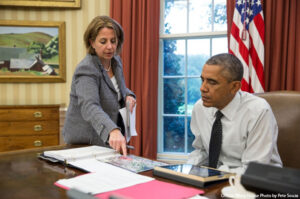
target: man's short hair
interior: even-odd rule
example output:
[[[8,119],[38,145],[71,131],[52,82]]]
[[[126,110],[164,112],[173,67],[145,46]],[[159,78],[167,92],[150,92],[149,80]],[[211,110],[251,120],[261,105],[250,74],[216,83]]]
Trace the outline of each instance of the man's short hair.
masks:
[[[224,77],[228,79],[228,81],[241,81],[243,77],[243,66],[240,60],[235,56],[231,54],[227,53],[221,53],[223,54],[218,54],[213,56],[209,59],[207,60],[205,64],[210,65],[217,65],[223,67],[223,71],[222,72],[224,76]]]

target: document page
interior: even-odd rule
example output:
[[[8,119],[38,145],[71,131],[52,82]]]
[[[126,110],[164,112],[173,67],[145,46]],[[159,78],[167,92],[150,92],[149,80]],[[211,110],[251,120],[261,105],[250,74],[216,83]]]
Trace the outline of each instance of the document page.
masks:
[[[119,168],[109,164],[100,162],[98,160],[97,166],[97,170],[95,165],[91,166],[90,170],[95,170],[98,172],[85,174],[73,178],[67,179],[63,179],[56,181],[55,185],[66,188],[72,188],[77,189],[83,192],[93,194],[101,193],[115,190],[123,188],[142,183],[148,182],[154,180],[153,178],[141,175]]]
[[[111,155],[118,155],[118,152],[117,152],[113,149],[105,147],[97,146],[89,146],[87,147],[82,147],[69,149],[59,150],[44,151],[44,155],[48,157],[54,158],[61,161],[66,161],[67,163],[86,158],[95,158],[100,156]]]
[[[73,166],[85,170],[83,171],[92,172],[102,172],[103,170],[107,170],[110,172],[118,172],[121,168],[118,167],[107,163],[102,162],[96,159],[84,159],[68,163]],[[124,170],[123,168],[122,170]]]
[[[122,117],[125,128],[126,141],[129,142],[132,136],[137,136],[136,127],[136,105],[130,113],[129,107],[125,107],[119,110],[120,113]]]
[[[137,136],[136,127],[135,129],[136,123],[136,107],[135,105],[132,112],[129,111],[129,124],[130,132],[130,136]]]

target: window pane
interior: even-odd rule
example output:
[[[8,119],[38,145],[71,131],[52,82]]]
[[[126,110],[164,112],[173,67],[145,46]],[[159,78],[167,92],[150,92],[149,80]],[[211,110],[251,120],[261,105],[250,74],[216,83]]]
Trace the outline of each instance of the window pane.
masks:
[[[192,146],[193,140],[194,142],[195,137],[191,131],[190,129],[190,125],[191,117],[186,118],[188,119],[188,136],[187,145],[188,143],[187,149],[188,147],[187,151],[188,150],[187,152],[189,153],[193,151],[194,149]]]
[[[165,10],[164,14],[165,18],[164,19],[164,33],[167,34],[186,33],[187,31],[187,1],[185,0],[165,0]]]
[[[187,81],[187,91],[188,89],[187,98],[187,114],[190,115],[191,115],[192,111],[192,109],[195,103],[201,98],[200,91],[201,82],[200,77],[198,78],[189,78]]]
[[[190,129],[190,123],[193,106],[201,97],[200,89],[201,85],[201,80],[200,78],[204,64],[213,55],[228,52],[227,35],[226,0],[162,0],[163,9],[161,15],[162,21],[160,35],[160,59],[159,90],[159,111],[160,115],[158,132],[159,140],[158,152],[169,153],[189,153],[194,150],[192,144],[194,137]]]
[[[227,37],[223,37],[219,38],[213,38],[212,41],[212,55],[215,55],[221,53],[226,53],[228,52],[228,48]]]
[[[212,31],[212,27],[211,18],[212,14],[211,13],[211,0],[190,0],[189,9],[189,31],[190,33],[197,32],[207,32]]]
[[[164,113],[167,114],[185,114],[184,97],[185,88],[184,85],[184,79],[182,78],[173,78],[169,79],[164,79]]]
[[[185,62],[185,44],[184,40],[165,40],[163,41],[164,47],[164,52],[163,50],[164,56],[163,55],[164,60],[164,76],[169,76],[182,75],[184,74]]]
[[[164,144],[163,148],[164,152],[184,152],[184,142],[185,144],[184,137],[184,117],[164,117]]]
[[[215,5],[214,6],[214,31],[226,31],[227,29],[227,25],[226,2],[223,0],[214,0]]]
[[[188,51],[187,49],[188,55],[187,54],[188,62],[188,74],[189,76],[192,75],[200,76],[201,74],[202,68],[207,59],[210,57],[210,40],[208,39],[189,39],[187,45]]]

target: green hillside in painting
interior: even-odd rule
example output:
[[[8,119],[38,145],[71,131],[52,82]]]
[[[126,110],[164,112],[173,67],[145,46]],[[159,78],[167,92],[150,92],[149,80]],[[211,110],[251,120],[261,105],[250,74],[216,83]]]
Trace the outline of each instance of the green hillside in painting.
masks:
[[[30,32],[32,33],[16,34],[13,33],[9,34],[0,34],[0,46],[5,47],[12,47],[25,48],[33,42],[37,42],[42,43],[46,45],[52,38],[53,37],[49,35],[41,32]]]

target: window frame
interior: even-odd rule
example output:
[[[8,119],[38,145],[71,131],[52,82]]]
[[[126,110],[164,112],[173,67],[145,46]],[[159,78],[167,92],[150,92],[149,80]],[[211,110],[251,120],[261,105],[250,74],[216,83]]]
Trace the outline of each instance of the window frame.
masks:
[[[188,115],[188,111],[181,115],[177,114],[164,114],[163,104],[163,100],[164,95],[163,91],[165,78],[183,78],[185,82],[185,105],[186,111],[187,109],[187,80],[191,78],[200,78],[200,76],[187,74],[187,50],[187,46],[185,49],[185,74],[181,75],[173,76],[169,75],[164,77],[163,64],[163,40],[169,39],[173,39],[177,40],[180,39],[184,40],[186,47],[189,39],[210,39],[210,50],[209,54],[212,55],[212,39],[217,38],[228,38],[227,31],[214,31],[214,23],[213,23],[211,32],[184,33],[170,34],[164,34],[164,8],[165,0],[161,0],[160,13],[160,23],[159,46],[159,54],[158,87],[158,109],[157,116],[158,120],[157,124],[157,159],[173,163],[181,163],[186,161],[189,154],[187,151],[188,147],[187,145],[188,141],[187,137],[188,135],[188,122],[187,124],[188,118],[192,115]],[[185,125],[185,129],[184,136],[185,143],[184,152],[163,152],[164,138],[164,129],[163,122],[165,116],[175,116],[184,117]],[[187,17],[187,30],[189,30],[189,22],[189,17]],[[212,0],[212,11],[214,10],[214,0]],[[212,20],[214,21],[214,12],[212,12]],[[189,16],[189,10],[187,7],[187,16]],[[189,7],[189,0],[187,0],[187,4]],[[200,87],[199,90],[200,93]]]

